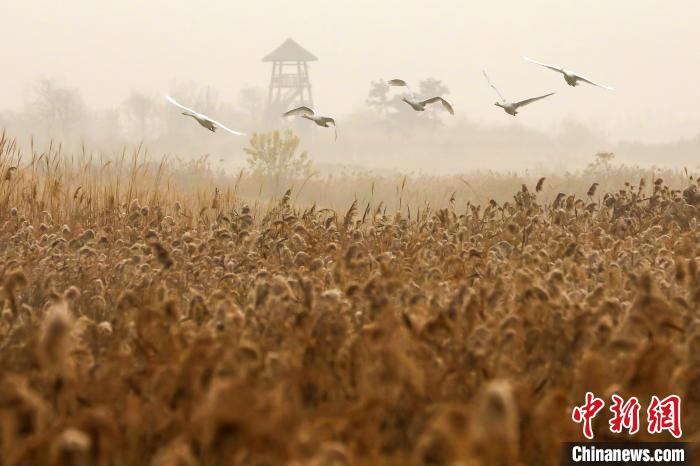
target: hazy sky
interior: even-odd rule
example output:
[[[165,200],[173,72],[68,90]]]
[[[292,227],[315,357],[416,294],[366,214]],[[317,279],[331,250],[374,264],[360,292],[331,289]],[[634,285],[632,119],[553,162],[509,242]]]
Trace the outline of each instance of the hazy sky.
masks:
[[[580,120],[614,139],[633,138],[650,141],[696,136],[700,131],[700,57],[700,5],[697,0],[529,1],[325,0],[321,1],[245,0],[130,0],[108,1],[84,0],[0,0],[4,18],[0,30],[2,69],[0,76],[0,109],[23,105],[29,86],[39,77],[53,78],[68,86],[79,88],[92,108],[119,104],[132,88],[162,94],[178,83],[194,82],[215,87],[222,98],[234,99],[242,85],[266,87],[271,66],[260,59],[290,36],[319,57],[310,70],[317,108],[340,116],[364,102],[371,79],[401,77],[413,83],[431,75],[446,82],[457,112],[473,120],[510,123],[512,118],[492,105],[497,100],[480,73],[484,66],[506,98],[517,100],[556,90],[558,94],[521,111],[517,123],[552,130],[565,120]],[[613,92],[584,85],[570,89],[558,74],[524,62],[521,55],[564,66],[619,89]]]

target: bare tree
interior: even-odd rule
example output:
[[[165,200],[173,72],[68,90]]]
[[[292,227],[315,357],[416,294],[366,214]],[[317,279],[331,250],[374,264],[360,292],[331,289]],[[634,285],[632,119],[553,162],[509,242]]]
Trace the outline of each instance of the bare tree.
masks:
[[[59,86],[49,79],[42,79],[33,88],[34,99],[30,104],[30,110],[46,127],[48,136],[60,136],[63,141],[71,137],[74,129],[80,126],[86,110],[84,102],[78,90]]]
[[[385,117],[387,115],[390,104],[389,94],[391,89],[384,79],[381,79],[370,83],[370,88],[366,102],[370,106],[378,108]]]
[[[419,91],[422,96],[439,96],[448,95],[450,92],[448,88],[444,84],[441,80],[431,77],[424,80],[419,83]]]
[[[156,100],[152,97],[136,91],[132,91],[129,96],[122,105],[124,121],[129,129],[131,134],[135,135],[142,141],[146,139],[147,135],[157,131],[161,120],[159,113],[160,106]]]
[[[246,86],[239,91],[238,102],[241,108],[245,110],[252,121],[260,121],[264,112],[265,102],[265,92],[259,88],[252,86]]]

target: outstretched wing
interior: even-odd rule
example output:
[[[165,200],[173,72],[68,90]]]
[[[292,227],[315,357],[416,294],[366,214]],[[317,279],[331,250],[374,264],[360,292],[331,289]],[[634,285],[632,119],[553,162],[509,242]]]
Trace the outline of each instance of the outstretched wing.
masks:
[[[403,86],[408,87],[407,82],[401,79],[392,79],[388,81],[387,84],[391,86]]]
[[[391,86],[404,87],[406,87],[413,98],[414,94],[411,89],[405,81],[401,79],[392,79],[388,81],[387,80],[387,84]]]
[[[431,104],[436,102],[440,102],[447,111],[452,115],[454,115],[454,110],[451,104],[441,97],[432,97],[434,98],[427,99],[421,102],[422,106],[423,105]]]
[[[489,84],[494,90],[495,91],[502,102],[506,102],[506,99],[502,96],[500,92],[491,81],[487,73],[486,74],[486,70],[482,70],[484,76]]]
[[[231,129],[222,124],[217,121],[210,119],[212,118],[204,117],[206,118],[217,126],[235,135],[241,136],[245,136],[245,133],[239,132]]]
[[[614,90],[614,88],[598,83],[595,82],[583,76],[576,74],[576,77],[580,80],[596,86],[599,87],[609,90]]]
[[[168,95],[166,95],[166,100],[178,107],[186,111],[191,113],[196,116],[203,117],[205,116],[195,111],[194,110],[184,106],[179,103],[174,99]]]
[[[242,136],[246,134],[231,129],[220,123],[203,114],[202,114],[180,104],[171,97],[166,95],[167,100],[178,107],[190,113],[189,117],[190,116],[201,119],[209,121],[215,125],[233,134]]]
[[[534,102],[545,98],[554,94],[555,93],[550,93],[548,94],[523,100],[519,102],[514,103],[513,105],[516,109]]]
[[[562,68],[557,66],[543,63],[537,61],[524,56],[524,60],[528,61],[528,62],[536,64],[558,72],[562,73],[564,72]]]
[[[312,116],[315,114],[314,110],[309,107],[305,106],[302,106],[295,108],[284,113],[282,117],[293,116],[298,116],[305,115]]]

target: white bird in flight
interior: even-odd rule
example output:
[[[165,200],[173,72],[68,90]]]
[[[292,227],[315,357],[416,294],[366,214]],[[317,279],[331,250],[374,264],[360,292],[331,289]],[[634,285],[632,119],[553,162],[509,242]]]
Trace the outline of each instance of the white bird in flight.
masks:
[[[577,86],[579,81],[582,81],[590,84],[596,86],[609,90],[614,90],[614,88],[595,82],[570,70],[565,69],[554,65],[545,64],[529,58],[527,57],[522,57],[527,61],[547,68],[558,72],[562,74],[567,84],[573,87]]]
[[[547,97],[552,95],[555,93],[549,93],[545,95],[540,96],[523,100],[518,102],[510,102],[505,99],[501,94],[499,90],[495,87],[489,78],[485,70],[482,71],[487,81],[497,94],[501,100],[501,102],[496,102],[494,105],[498,106],[504,109],[505,112],[513,116],[518,115],[518,108],[529,104]]]
[[[314,122],[317,125],[323,127],[329,127],[329,124],[333,125],[335,134],[335,138],[337,141],[337,127],[334,119],[330,117],[325,116],[317,115],[315,111],[309,107],[305,106],[301,106],[290,110],[286,112],[282,115],[283,117],[294,116],[299,116]]]
[[[416,111],[424,111],[427,105],[438,102],[440,102],[447,111],[452,115],[454,115],[454,110],[451,104],[443,98],[438,96],[426,99],[427,100],[416,100],[415,96],[413,92],[405,81],[401,79],[392,79],[386,83],[391,86],[406,87],[411,95],[410,100],[404,97],[401,99]]]
[[[246,135],[245,134],[231,129],[216,121],[206,116],[180,104],[171,97],[166,95],[166,98],[169,102],[182,109],[186,111],[181,114],[194,118],[194,119],[202,126],[210,130],[210,131],[215,132],[217,127],[219,127],[231,133],[240,136]]]

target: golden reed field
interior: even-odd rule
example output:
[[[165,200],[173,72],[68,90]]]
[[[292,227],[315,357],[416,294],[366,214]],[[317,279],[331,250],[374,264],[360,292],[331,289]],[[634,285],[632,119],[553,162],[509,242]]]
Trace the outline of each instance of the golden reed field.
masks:
[[[481,175],[477,177],[364,177],[358,174],[267,180],[260,174],[225,175],[202,162],[152,161],[137,151],[106,161],[87,153],[66,155],[59,147],[23,154],[10,138],[0,140],[0,244],[3,302],[0,323],[0,465],[153,466],[262,465],[305,466],[382,465],[552,465],[560,462],[562,442],[583,439],[581,426],[571,421],[571,411],[588,390],[607,400],[613,392],[647,401],[652,395],[679,394],[683,401],[683,439],[694,440],[700,432],[700,296],[698,179],[691,174],[619,167],[565,175]],[[595,418],[596,440],[613,440],[605,414]],[[651,436],[643,429],[629,440],[671,440],[670,434]]]

